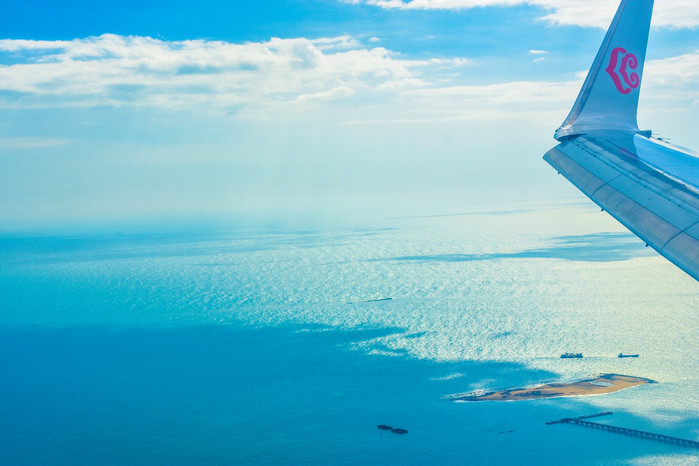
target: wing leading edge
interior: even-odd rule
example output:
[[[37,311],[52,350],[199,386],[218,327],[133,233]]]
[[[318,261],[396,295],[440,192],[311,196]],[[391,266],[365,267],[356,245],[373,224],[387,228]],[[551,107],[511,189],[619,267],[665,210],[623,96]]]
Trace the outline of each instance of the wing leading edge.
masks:
[[[636,110],[653,4],[653,0],[622,0],[619,8],[572,110],[555,135],[560,144],[545,154],[544,159],[586,195],[649,245],[694,278],[699,279],[699,156],[650,137],[650,132],[639,130],[636,123]]]

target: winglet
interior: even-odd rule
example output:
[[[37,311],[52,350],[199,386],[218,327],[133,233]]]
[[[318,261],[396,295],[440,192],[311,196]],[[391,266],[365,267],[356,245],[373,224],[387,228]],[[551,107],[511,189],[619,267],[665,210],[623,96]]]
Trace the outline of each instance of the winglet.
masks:
[[[572,136],[598,130],[615,130],[636,133],[640,132],[637,125],[637,108],[653,6],[653,0],[622,0],[620,5],[575,103],[569,115],[555,134],[557,141]]]

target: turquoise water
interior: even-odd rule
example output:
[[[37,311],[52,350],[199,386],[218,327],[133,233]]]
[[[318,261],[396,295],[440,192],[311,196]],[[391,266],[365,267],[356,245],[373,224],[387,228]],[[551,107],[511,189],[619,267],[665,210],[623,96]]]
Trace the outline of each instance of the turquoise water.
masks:
[[[699,369],[697,362],[698,285],[602,214],[584,205],[534,205],[514,211],[470,212],[458,215],[325,222],[312,225],[268,224],[161,233],[58,236],[5,235],[0,240],[0,370],[0,456],[6,464],[599,464],[684,464],[697,460],[696,451],[567,425],[546,426],[545,421],[604,411],[616,413],[600,422],[693,439],[699,438]],[[602,396],[500,403],[454,403],[444,399],[448,394],[581,379],[609,372],[648,377],[660,382]],[[378,423],[410,430],[403,436],[377,430]],[[584,360],[560,360],[566,350],[586,353]],[[618,352],[642,354],[638,360],[619,360]]]

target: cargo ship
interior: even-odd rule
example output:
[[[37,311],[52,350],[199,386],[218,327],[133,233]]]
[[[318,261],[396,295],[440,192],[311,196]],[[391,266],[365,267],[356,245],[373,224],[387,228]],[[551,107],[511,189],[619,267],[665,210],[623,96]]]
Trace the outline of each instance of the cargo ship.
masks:
[[[560,357],[564,359],[571,358],[583,358],[583,354],[581,353],[565,353],[560,356]]]
[[[618,356],[618,358],[637,358],[640,356],[637,354],[628,354],[626,355],[622,353],[621,352]]]

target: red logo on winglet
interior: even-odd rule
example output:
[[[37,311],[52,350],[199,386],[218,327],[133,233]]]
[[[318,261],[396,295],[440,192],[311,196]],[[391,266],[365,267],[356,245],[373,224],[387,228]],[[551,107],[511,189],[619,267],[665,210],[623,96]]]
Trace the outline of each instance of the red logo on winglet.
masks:
[[[634,54],[627,52],[623,47],[618,47],[613,49],[608,67],[606,68],[606,72],[611,76],[618,91],[623,94],[629,94],[631,90],[639,87],[640,83],[640,78],[638,74],[634,72],[629,73],[629,69],[633,70],[637,69],[639,63],[637,58]]]

